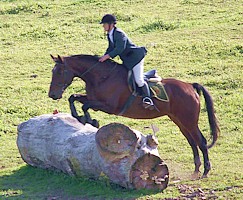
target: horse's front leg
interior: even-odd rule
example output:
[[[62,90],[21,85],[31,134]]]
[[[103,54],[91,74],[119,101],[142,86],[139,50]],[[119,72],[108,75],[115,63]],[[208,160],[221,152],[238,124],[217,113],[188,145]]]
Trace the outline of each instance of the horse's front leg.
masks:
[[[92,107],[89,101],[88,100],[86,95],[76,94],[74,94],[70,96],[69,99],[70,108],[72,116],[77,119],[77,120],[83,124],[89,123],[90,124],[98,128],[99,126],[99,124],[97,120],[91,118],[90,113],[89,115],[88,109]],[[76,101],[77,101],[83,104],[82,109],[84,113],[84,116],[79,116],[76,110],[74,103]]]
[[[93,102],[86,102],[82,107],[83,113],[84,111],[84,115],[86,122],[87,123],[88,123],[98,128],[99,128],[99,124],[97,120],[96,119],[92,119],[88,111],[89,108],[93,108],[92,103]]]
[[[85,104],[88,100],[87,101],[87,96],[85,95],[78,94],[74,94],[70,96],[68,100],[69,100],[69,103],[72,116],[78,119],[79,117],[75,107],[74,102],[77,101],[83,104]]]

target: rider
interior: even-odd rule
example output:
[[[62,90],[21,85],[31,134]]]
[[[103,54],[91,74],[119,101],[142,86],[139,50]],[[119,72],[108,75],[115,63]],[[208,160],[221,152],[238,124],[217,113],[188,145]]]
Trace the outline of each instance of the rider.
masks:
[[[135,81],[140,88],[142,89],[143,93],[143,102],[145,109],[154,105],[152,100],[150,96],[150,90],[148,86],[147,82],[144,81],[143,73],[144,67],[144,58],[147,52],[147,50],[143,47],[139,47],[132,43],[132,42],[122,30],[116,27],[116,21],[117,21],[115,16],[110,14],[105,14],[107,15],[104,15],[100,23],[101,24],[103,24],[104,29],[107,33],[107,37],[109,44],[105,54],[98,60],[103,63],[106,59],[113,58],[119,55],[124,64],[128,70],[133,70]]]

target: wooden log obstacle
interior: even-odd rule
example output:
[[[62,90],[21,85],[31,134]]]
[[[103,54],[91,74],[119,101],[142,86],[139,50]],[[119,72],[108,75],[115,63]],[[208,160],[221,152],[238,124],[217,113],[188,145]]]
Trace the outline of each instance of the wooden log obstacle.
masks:
[[[151,135],[146,136],[136,130],[133,130],[123,124],[115,123],[109,124],[98,129],[88,124],[83,125],[70,115],[62,113],[52,115],[44,115],[32,118],[18,126],[18,131],[17,144],[21,155],[24,161],[30,165],[36,167],[61,171],[67,174],[80,177],[85,176],[97,178],[103,173],[110,179],[110,181],[124,187],[134,189],[144,189],[142,188],[164,190],[167,186],[169,178],[169,174],[167,166],[160,157],[157,149],[158,143],[155,137]]]

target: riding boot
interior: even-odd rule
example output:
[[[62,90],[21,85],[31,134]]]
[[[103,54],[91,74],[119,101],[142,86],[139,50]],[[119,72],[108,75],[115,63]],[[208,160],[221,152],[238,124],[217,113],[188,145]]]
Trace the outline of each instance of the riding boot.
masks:
[[[151,98],[150,90],[146,81],[145,84],[140,88],[142,88],[143,96],[143,104],[145,109],[149,108],[152,109],[153,109],[154,104]]]

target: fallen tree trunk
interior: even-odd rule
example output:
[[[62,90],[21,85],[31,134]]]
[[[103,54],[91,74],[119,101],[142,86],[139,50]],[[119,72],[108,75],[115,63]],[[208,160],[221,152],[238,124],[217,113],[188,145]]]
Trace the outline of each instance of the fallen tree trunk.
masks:
[[[55,115],[44,115],[33,118],[23,123],[18,126],[18,134],[17,143],[21,156],[25,162],[33,166],[47,169],[58,170],[73,176],[86,176],[94,178],[98,178],[102,172],[109,177],[111,181],[124,187],[129,188],[141,189],[143,188],[164,190],[167,186],[169,177],[168,169],[166,165],[161,159],[158,153],[157,147],[158,143],[154,137],[150,135],[146,137],[136,130],[132,130],[128,127],[122,124],[114,123],[104,126],[98,130],[89,124],[83,125],[70,115],[60,113]]]

